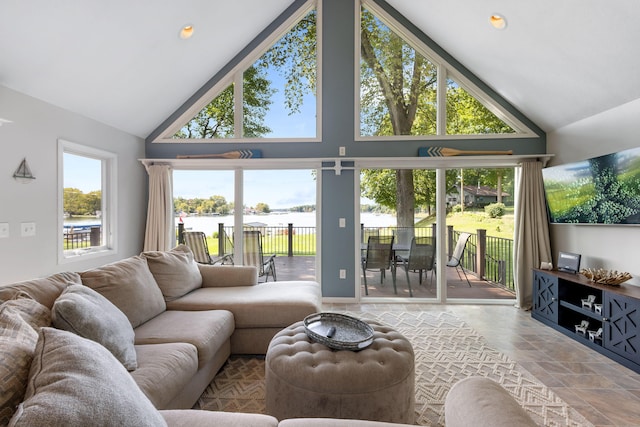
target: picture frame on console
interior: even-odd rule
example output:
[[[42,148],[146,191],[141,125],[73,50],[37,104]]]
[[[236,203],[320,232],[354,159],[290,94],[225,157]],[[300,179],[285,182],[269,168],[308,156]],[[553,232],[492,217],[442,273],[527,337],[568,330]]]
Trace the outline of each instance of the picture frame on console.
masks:
[[[565,252],[560,251],[558,255],[557,268],[560,271],[575,274],[579,271],[580,267],[581,259],[581,254]]]

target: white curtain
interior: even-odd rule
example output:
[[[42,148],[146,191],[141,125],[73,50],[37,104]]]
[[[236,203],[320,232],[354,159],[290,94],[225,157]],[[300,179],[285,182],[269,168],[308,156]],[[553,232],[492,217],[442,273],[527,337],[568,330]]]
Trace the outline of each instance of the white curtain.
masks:
[[[516,209],[514,247],[514,275],[518,306],[524,309],[530,309],[532,305],[532,293],[533,287],[532,268],[539,268],[542,261],[551,263],[551,253],[548,221],[542,177],[542,163],[538,161],[523,162],[520,169],[519,188],[516,203]]]
[[[147,219],[144,246],[144,251],[165,251],[171,249],[175,244],[175,236],[173,219],[172,168],[168,165],[152,165],[148,167],[149,181],[149,190]]]

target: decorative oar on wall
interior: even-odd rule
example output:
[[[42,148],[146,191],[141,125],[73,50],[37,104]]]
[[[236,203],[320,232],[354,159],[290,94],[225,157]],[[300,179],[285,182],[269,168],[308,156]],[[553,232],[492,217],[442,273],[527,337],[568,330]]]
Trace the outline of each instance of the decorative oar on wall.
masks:
[[[218,158],[227,159],[241,159],[258,158],[262,158],[262,151],[254,149],[246,149],[240,150],[231,151],[223,153],[215,154],[209,154],[187,155],[178,155],[177,158],[180,159],[214,159]]]
[[[442,147],[420,147],[418,151],[418,156],[423,157],[444,157],[466,155],[509,155],[513,154],[512,150],[498,151],[488,151],[466,150],[460,150],[452,148]]]

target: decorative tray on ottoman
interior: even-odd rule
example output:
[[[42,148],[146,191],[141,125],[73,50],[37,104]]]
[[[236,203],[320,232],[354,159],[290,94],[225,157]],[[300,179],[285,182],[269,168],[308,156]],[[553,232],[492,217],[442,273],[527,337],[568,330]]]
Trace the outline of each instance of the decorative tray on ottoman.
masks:
[[[341,350],[360,350],[365,348],[373,342],[373,328],[365,322],[350,316],[337,313],[318,313],[307,316],[304,320],[305,331],[308,337],[313,340],[334,349]]]

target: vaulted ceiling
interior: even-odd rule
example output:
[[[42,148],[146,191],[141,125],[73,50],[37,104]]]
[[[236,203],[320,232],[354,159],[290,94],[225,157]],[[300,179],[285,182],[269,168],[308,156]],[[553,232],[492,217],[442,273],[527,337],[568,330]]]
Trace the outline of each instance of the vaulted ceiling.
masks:
[[[136,0],[89,1],[79,0],[3,0],[0,4],[0,85],[83,115],[144,138],[202,86],[276,17],[292,4],[293,0]],[[640,98],[640,56],[636,47],[640,41],[640,3],[636,0],[547,0],[525,1],[501,0],[386,0],[395,8],[461,63],[547,132],[633,100]],[[499,13],[507,18],[507,29],[497,31],[488,24],[489,15]],[[187,41],[177,36],[184,24],[194,24],[194,36]]]

